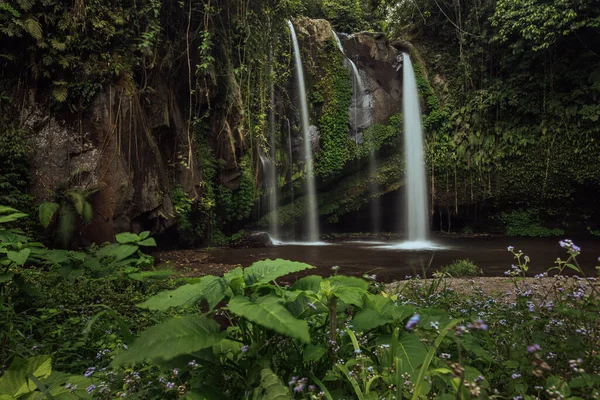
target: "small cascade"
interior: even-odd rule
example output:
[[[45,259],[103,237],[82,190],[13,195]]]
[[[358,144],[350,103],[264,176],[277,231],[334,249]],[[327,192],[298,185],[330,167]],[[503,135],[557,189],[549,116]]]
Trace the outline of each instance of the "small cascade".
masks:
[[[354,134],[355,141],[359,144],[359,131],[369,127],[372,123],[371,113],[372,103],[371,95],[367,91],[357,66],[351,59],[346,56],[340,39],[336,32],[332,31],[338,47],[344,56],[344,64],[351,72],[353,76],[353,95],[351,104],[349,110],[351,128]],[[371,231],[377,234],[380,230],[380,218],[381,214],[380,207],[380,199],[377,194],[379,187],[377,180],[378,161],[376,157],[376,151],[374,143],[364,143],[369,146],[369,162],[368,166],[369,176],[369,183],[372,201],[371,212]]]
[[[345,55],[345,51],[343,47],[340,39],[336,32],[332,31],[338,48],[344,56],[344,64],[348,70],[352,73],[353,79],[353,93],[352,102],[349,109],[351,129],[352,129],[356,142],[358,143],[362,141],[359,137],[359,133],[363,130],[369,127],[372,123],[371,114],[372,116],[372,99],[371,95],[366,89],[364,83],[357,66],[350,58]]]
[[[427,245],[429,227],[427,211],[428,207],[423,144],[423,136],[421,114],[416,79],[409,54],[403,53],[403,109],[404,131],[405,179],[406,206],[405,210],[407,235],[408,242],[415,242],[415,247],[423,247]]]
[[[276,162],[277,158],[276,151],[276,137],[275,116],[275,112],[274,108],[275,104],[274,85],[272,82],[270,90],[271,109],[269,113],[269,127],[270,131],[269,146],[269,154],[270,158],[266,164],[265,172],[267,185],[269,191],[268,204],[268,210],[270,214],[270,227],[269,232],[272,239],[280,239],[278,215],[279,191],[277,168]]]
[[[318,211],[317,205],[315,180],[314,176],[313,159],[311,140],[309,129],[308,107],[307,102],[304,76],[301,57],[300,50],[295,30],[292,22],[288,20],[288,25],[290,30],[293,43],[294,55],[296,66],[296,75],[299,94],[301,125],[301,129],[303,134],[306,172],[306,219],[307,239],[311,242],[317,242],[319,238]]]

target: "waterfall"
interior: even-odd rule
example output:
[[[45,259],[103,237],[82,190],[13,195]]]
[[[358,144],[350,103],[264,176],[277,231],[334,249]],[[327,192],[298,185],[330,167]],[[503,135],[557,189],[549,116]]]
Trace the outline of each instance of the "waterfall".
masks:
[[[427,196],[423,142],[423,136],[418,91],[414,71],[409,54],[403,53],[403,109],[404,131],[405,178],[406,206],[405,211],[406,219],[407,239],[411,242],[427,242],[429,226],[427,211]]]
[[[271,109],[269,115],[269,122],[270,136],[269,140],[270,154],[270,159],[266,169],[266,173],[267,185],[269,189],[269,198],[268,205],[270,216],[270,235],[272,239],[280,239],[279,230],[278,211],[277,209],[279,201],[279,187],[276,162],[276,140],[275,117],[275,106],[274,83],[271,83],[270,90]]]
[[[351,72],[353,76],[353,91],[352,102],[349,109],[350,121],[354,131],[355,141],[359,144],[359,129],[364,129],[370,126],[372,122],[371,117],[371,112],[372,102],[371,95],[366,91],[365,86],[356,64],[346,55],[340,39],[336,32],[332,30],[338,48],[344,56],[344,64]],[[365,142],[363,145],[369,146],[369,162],[368,166],[369,176],[369,184],[372,202],[371,211],[371,230],[375,233],[380,232],[380,200],[378,196],[379,187],[377,180],[378,161],[376,157],[376,150],[374,144]]]
[[[301,126],[304,142],[304,151],[306,170],[306,193],[305,197],[306,209],[306,219],[307,237],[310,242],[315,242],[319,240],[318,211],[316,197],[316,191],[313,167],[313,159],[311,141],[309,130],[309,124],[307,100],[306,96],[305,83],[301,57],[299,46],[294,27],[291,21],[287,20],[290,30],[293,43],[294,55],[296,66],[296,73],[299,95],[300,106]]]
[[[345,51],[339,37],[335,31],[332,31],[338,48],[344,56],[344,64],[348,70],[349,69],[353,76],[353,93],[352,102],[349,109],[351,127],[354,132],[356,142],[360,144],[359,133],[362,131],[372,125],[371,111],[372,105],[372,95],[366,90],[364,82],[357,67],[356,63],[346,56]]]

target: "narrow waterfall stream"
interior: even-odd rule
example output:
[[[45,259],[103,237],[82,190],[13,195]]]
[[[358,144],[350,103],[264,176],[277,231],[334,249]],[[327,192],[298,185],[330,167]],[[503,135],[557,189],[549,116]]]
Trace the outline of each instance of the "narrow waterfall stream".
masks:
[[[300,107],[300,120],[304,143],[306,183],[306,192],[305,196],[306,208],[306,218],[305,223],[306,237],[309,242],[318,242],[319,238],[318,210],[317,206],[316,191],[311,140],[309,129],[308,109],[303,69],[299,45],[294,27],[291,21],[288,20],[288,25],[290,29],[293,45],[296,68],[296,75],[299,95]]]
[[[269,151],[270,161],[267,165],[266,173],[267,185],[269,189],[268,206],[270,215],[269,232],[272,239],[276,240],[280,239],[278,211],[279,195],[279,187],[276,160],[277,162],[276,143],[275,110],[275,105],[274,84],[271,82],[270,93],[271,108],[269,114],[269,129],[270,133],[269,142]]]
[[[403,53],[403,109],[404,131],[405,181],[406,204],[405,209],[406,230],[408,243],[413,243],[415,247],[427,246],[429,227],[427,211],[428,207],[427,198],[427,183],[425,173],[425,166],[423,146],[423,134],[418,91],[414,71],[410,57],[407,53]]]

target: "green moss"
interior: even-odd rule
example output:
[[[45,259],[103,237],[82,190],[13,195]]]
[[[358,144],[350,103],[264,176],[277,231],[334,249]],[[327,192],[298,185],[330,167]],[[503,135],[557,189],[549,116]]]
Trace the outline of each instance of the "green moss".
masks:
[[[330,177],[342,170],[347,162],[353,158],[352,143],[348,136],[349,120],[349,109],[352,98],[351,76],[343,64],[343,56],[336,47],[333,37],[327,44],[318,50],[318,63],[320,71],[315,71],[314,76],[317,80],[314,89],[312,99],[322,103],[321,114],[317,122],[320,135],[320,149],[315,158],[315,171],[317,175],[326,178]],[[314,108],[317,102],[313,102]]]

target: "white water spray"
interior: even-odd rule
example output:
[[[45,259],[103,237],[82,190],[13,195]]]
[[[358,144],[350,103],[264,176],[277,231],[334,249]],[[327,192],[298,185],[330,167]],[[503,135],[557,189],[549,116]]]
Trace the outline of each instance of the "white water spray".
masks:
[[[414,242],[415,247],[428,247],[432,244],[427,243],[429,227],[427,211],[427,194],[423,145],[423,135],[418,92],[414,71],[409,55],[403,52],[403,109],[404,131],[405,179],[406,205],[405,212],[406,220],[407,238],[409,242]],[[409,244],[405,243],[405,247]]]
[[[290,29],[293,44],[296,67],[296,75],[298,87],[300,104],[301,129],[303,134],[306,171],[306,219],[307,237],[310,242],[317,242],[319,238],[318,211],[317,206],[315,181],[314,176],[313,159],[311,141],[309,130],[309,125],[308,110],[304,77],[300,50],[295,30],[292,22],[288,20],[288,25]]]

